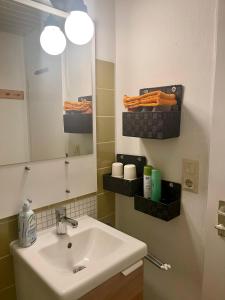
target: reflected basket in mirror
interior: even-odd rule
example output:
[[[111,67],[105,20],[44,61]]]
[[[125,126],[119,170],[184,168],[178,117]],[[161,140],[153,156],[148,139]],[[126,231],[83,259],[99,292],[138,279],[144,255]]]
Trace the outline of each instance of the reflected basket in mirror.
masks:
[[[66,114],[75,114],[79,113],[88,114],[92,114],[92,96],[88,96],[84,97],[80,97],[79,96],[78,101],[64,101],[64,110]]]

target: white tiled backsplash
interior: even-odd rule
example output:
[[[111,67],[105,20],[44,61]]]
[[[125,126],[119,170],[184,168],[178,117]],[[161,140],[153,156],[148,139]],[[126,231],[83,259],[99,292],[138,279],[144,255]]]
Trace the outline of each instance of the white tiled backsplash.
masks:
[[[76,199],[68,204],[62,204],[63,207],[66,207],[66,212],[67,216],[74,219],[84,215],[89,215],[90,217],[97,218],[97,203],[96,196],[92,196],[84,199],[78,200],[76,200]],[[47,209],[40,212],[36,214],[37,227],[37,231],[43,230],[56,225],[55,208],[51,208],[53,209]]]

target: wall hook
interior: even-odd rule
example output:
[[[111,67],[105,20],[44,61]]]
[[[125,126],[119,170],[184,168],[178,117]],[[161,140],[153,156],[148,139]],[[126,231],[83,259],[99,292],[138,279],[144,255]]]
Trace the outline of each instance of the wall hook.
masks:
[[[176,86],[173,86],[171,90],[173,94],[174,93],[178,90],[177,89]]]
[[[67,160],[65,160],[65,164],[68,165],[71,163]]]
[[[65,192],[68,194],[72,193],[71,192],[68,188]]]
[[[26,166],[25,165],[25,169],[24,167],[25,171],[30,171],[32,169],[30,167]]]

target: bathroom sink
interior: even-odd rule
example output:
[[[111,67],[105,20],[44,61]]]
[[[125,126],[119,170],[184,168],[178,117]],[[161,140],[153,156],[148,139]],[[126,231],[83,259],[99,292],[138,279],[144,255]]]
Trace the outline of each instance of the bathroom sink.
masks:
[[[68,227],[68,231],[67,235],[58,236],[54,227],[38,233],[38,238],[35,244],[28,248],[19,248],[18,243],[14,241],[11,246],[14,261],[17,292],[18,300],[37,299],[47,300],[51,299],[64,300],[73,300],[78,299],[110,278],[128,268],[144,257],[147,253],[147,246],[142,242],[87,216],[77,219],[79,223],[78,228]],[[28,286],[31,287],[29,292]]]
[[[63,236],[59,237],[57,241],[50,245],[43,248],[39,251],[39,255],[44,259],[47,264],[51,265],[51,267],[56,269],[57,272],[67,272],[72,273],[74,266],[82,266],[86,268],[95,262],[98,262],[110,256],[123,245],[123,241],[120,239],[96,227],[89,229],[85,230],[72,236]]]

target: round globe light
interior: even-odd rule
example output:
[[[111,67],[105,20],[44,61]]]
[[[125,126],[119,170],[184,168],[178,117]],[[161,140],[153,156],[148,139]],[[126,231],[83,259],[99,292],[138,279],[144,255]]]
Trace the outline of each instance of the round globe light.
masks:
[[[86,12],[80,11],[72,11],[68,17],[67,18],[65,24],[65,32],[69,40],[73,43],[77,45],[83,45],[88,43],[92,38],[94,34],[94,24],[92,20]]]
[[[62,53],[65,49],[66,45],[66,40],[65,36],[59,27],[55,26],[46,26],[42,32],[40,38],[40,42],[41,46],[45,52],[51,55],[58,55]]]

